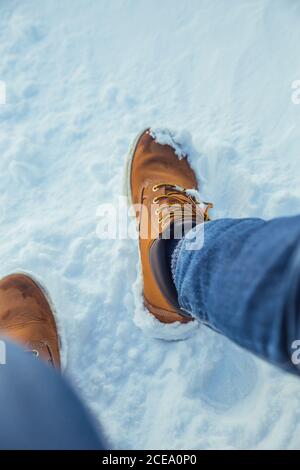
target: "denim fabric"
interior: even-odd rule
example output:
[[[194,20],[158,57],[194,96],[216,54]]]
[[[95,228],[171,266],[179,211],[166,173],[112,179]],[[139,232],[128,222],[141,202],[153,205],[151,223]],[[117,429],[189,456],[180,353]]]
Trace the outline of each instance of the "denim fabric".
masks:
[[[0,364],[0,450],[77,450],[98,450],[106,448],[104,440],[98,432],[90,416],[71,388],[62,376],[51,367],[46,365],[40,360],[27,353],[10,343],[6,342],[6,364]]]
[[[173,240],[170,245],[173,254],[170,260],[174,282],[177,289],[180,306],[199,320],[238,344],[263,358],[288,370],[299,374],[300,370],[291,360],[293,342],[300,339],[300,216],[265,221],[260,219],[223,219],[205,223],[204,244],[201,250],[187,250],[189,240],[185,238],[176,244]]]

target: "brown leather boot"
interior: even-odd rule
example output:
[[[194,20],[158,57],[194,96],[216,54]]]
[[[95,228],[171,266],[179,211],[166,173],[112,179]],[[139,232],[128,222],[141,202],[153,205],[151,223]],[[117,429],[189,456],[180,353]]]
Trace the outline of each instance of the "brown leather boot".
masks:
[[[26,351],[30,352],[39,357],[56,368],[60,368],[60,362],[59,339],[56,324],[52,310],[44,292],[33,279],[26,275],[20,274],[13,274],[3,278],[0,282],[0,336],[4,336],[22,345]]]
[[[135,205],[139,235],[140,258],[142,267],[144,303],[147,309],[159,320],[164,323],[172,323],[177,321],[184,323],[192,320],[191,316],[179,308],[177,294],[166,254],[166,242],[165,237],[166,231],[172,238],[172,231],[176,225],[181,227],[188,224],[190,228],[196,224],[195,219],[199,220],[199,214],[202,221],[209,220],[207,211],[211,204],[205,207],[189,192],[185,188],[196,191],[198,187],[196,177],[188,162],[187,157],[178,158],[173,147],[159,144],[151,134],[151,130],[148,129],[138,136],[131,149],[128,160],[128,192],[131,204]]]

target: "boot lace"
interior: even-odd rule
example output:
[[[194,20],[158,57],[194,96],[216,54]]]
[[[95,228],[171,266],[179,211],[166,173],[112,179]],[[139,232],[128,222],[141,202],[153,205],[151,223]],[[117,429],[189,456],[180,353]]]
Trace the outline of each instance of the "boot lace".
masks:
[[[213,208],[213,204],[208,202],[201,201],[197,190],[190,190],[171,183],[161,183],[153,186],[152,190],[155,192],[162,188],[165,188],[166,192],[153,198],[153,204],[159,204],[159,206],[154,213],[159,216],[158,223],[162,225],[162,230],[174,220],[177,216],[182,218],[187,216],[196,219],[201,217],[202,221],[206,222],[211,220],[209,214],[209,209]]]

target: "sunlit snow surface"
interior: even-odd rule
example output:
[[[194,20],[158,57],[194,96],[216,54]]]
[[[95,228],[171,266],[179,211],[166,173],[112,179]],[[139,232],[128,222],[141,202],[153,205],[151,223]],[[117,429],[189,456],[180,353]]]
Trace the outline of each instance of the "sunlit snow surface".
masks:
[[[258,216],[268,218],[299,213],[300,204],[300,106],[292,103],[292,82],[300,79],[300,5],[298,1],[156,0],[43,0],[0,0],[0,80],[6,81],[7,103],[0,105],[0,190],[1,274],[21,269],[32,273],[46,285],[52,296],[65,333],[67,357],[66,372],[102,424],[114,448],[206,448],[300,448],[300,381],[262,362],[205,327],[190,331],[186,340],[168,342],[150,337],[154,320],[142,311],[136,240],[99,240],[96,234],[98,219],[96,215],[99,204],[117,202],[121,191],[127,151],[137,132],[146,127],[175,129],[177,138],[193,144],[191,163],[198,175],[202,198],[215,203],[214,218]],[[165,326],[165,337],[172,338],[172,330]]]

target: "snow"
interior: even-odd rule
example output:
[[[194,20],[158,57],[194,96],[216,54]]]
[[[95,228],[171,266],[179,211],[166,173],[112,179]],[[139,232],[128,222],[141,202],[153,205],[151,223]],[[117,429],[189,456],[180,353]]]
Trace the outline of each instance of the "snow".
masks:
[[[185,131],[180,131],[180,132],[169,129],[159,128],[155,129],[151,128],[150,131],[150,135],[158,142],[163,145],[168,145],[174,148],[175,152],[179,159],[190,156],[191,158],[193,155],[193,149],[189,144],[190,139],[191,141],[191,136]]]
[[[141,307],[138,255],[135,240],[99,240],[96,233],[98,204],[117,202],[121,190],[127,151],[136,134],[145,127],[178,129],[173,135],[178,145],[192,136],[196,150],[190,158],[199,178],[202,199],[214,202],[213,218],[258,216],[268,218],[299,213],[300,179],[299,151],[300,107],[292,98],[293,86],[300,77],[299,49],[300,39],[300,5],[298,1],[242,0],[233,3],[225,0],[138,0],[55,0],[33,1],[0,0],[0,81],[6,85],[6,104],[0,104],[1,274],[19,270],[30,271],[46,286],[53,299],[66,341],[67,374],[100,421],[114,448],[295,449],[300,448],[300,381],[255,358],[205,327],[197,327],[185,332],[185,341],[165,341],[153,338],[156,327]],[[169,340],[178,328],[161,327]]]

